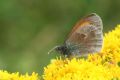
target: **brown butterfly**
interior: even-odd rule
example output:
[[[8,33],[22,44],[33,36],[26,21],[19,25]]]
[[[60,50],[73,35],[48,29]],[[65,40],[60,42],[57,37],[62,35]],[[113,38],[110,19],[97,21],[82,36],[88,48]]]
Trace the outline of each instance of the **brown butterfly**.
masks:
[[[62,54],[66,57],[75,57],[86,56],[91,53],[95,53],[100,51],[102,47],[103,39],[103,34],[102,32],[103,26],[101,18],[96,14],[94,13],[91,14],[85,17],[78,22],[77,23],[73,28],[72,30],[65,41],[63,45],[57,46],[53,48],[50,52],[54,50],[55,50]]]

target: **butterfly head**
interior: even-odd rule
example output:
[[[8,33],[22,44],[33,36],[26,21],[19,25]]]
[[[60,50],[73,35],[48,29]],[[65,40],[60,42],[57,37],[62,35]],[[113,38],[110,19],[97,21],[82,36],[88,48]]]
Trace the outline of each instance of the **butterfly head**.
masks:
[[[49,51],[48,54],[49,54],[53,51],[57,51],[59,53],[63,55],[67,55],[68,53],[68,48],[64,45],[59,45],[61,46],[56,46]]]
[[[55,50],[61,54],[66,55],[67,55],[68,51],[67,47],[64,45],[60,45],[62,46],[57,46]]]

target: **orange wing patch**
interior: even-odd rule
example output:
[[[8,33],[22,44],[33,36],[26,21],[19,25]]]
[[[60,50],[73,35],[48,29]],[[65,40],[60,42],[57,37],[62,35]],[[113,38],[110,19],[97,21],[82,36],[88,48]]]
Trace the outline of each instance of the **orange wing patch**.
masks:
[[[86,25],[90,25],[90,21],[86,20],[81,20],[78,22],[77,23],[73,28],[69,35],[69,36],[76,30],[81,27],[84,27]]]

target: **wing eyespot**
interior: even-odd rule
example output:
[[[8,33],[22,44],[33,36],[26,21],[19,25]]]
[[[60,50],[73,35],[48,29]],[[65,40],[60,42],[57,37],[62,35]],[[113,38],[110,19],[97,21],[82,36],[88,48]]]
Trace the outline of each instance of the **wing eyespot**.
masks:
[[[86,36],[85,34],[80,34],[80,37],[84,39]]]

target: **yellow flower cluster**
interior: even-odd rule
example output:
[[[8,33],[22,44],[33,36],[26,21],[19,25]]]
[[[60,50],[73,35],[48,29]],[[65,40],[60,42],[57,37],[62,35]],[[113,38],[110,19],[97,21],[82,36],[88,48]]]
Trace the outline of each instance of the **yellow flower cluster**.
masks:
[[[72,60],[66,59],[65,60],[59,59],[52,59],[50,64],[46,67],[44,68],[44,72],[43,79],[46,80],[120,80],[120,25],[118,25],[115,29],[107,33],[104,37],[104,41],[102,50],[98,53],[92,55],[88,55],[88,58],[86,59],[79,59],[73,58]]]
[[[20,75],[18,72],[14,73],[9,73],[6,71],[0,70],[0,80],[40,80],[38,78],[38,74],[33,72],[31,75],[25,74],[27,75]]]

